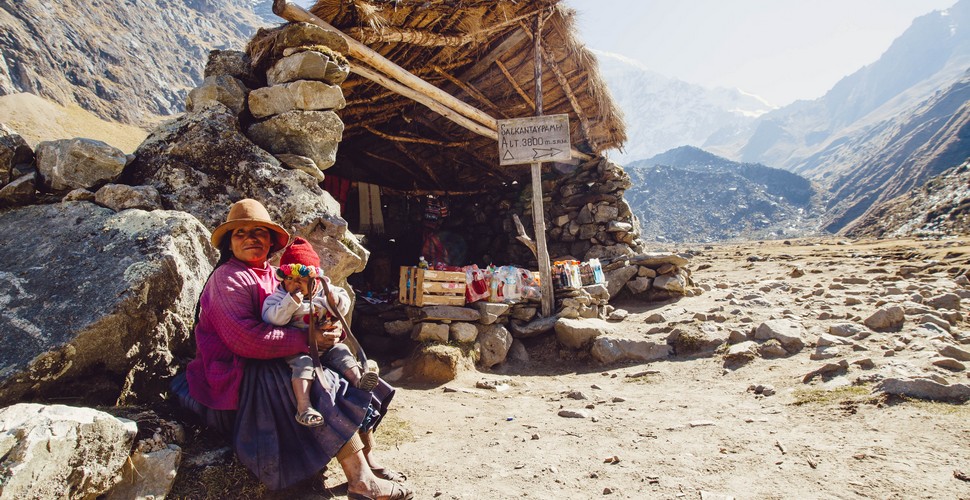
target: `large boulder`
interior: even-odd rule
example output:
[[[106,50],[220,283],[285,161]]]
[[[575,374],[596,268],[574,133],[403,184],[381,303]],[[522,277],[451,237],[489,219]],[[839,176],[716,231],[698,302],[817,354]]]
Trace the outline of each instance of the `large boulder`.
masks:
[[[771,339],[777,340],[790,355],[798,352],[804,347],[807,332],[801,323],[787,319],[774,319],[766,321],[757,327],[755,331],[755,339],[763,341]]]
[[[284,57],[278,60],[267,72],[267,84],[271,86],[301,80],[316,80],[335,85],[341,84],[348,77],[350,70],[349,65],[343,57],[330,51],[316,50],[304,50],[300,48],[288,48],[283,51]]]
[[[671,347],[665,343],[658,343],[650,341],[643,341],[624,339],[618,339],[606,337],[598,337],[593,342],[590,353],[594,359],[604,364],[610,364],[623,361],[647,362],[666,358],[670,355]]]
[[[95,404],[114,404],[153,399],[166,390],[166,378],[174,374],[173,359],[178,355],[191,354],[190,336],[196,301],[216,256],[208,241],[209,233],[194,217],[181,212],[129,210],[117,213],[88,202],[70,202],[58,204],[30,206],[0,213],[0,241],[4,241],[4,251],[0,253],[0,386],[0,405],[38,398],[67,397]]]
[[[22,206],[32,203],[36,198],[36,186],[38,176],[36,172],[31,172],[12,181],[4,186],[0,187],[0,207]]]
[[[478,335],[478,341],[481,349],[479,362],[482,367],[490,368],[505,361],[505,359],[512,345],[513,337],[505,327],[499,324],[481,326]]]
[[[582,349],[591,345],[596,337],[600,335],[609,335],[615,333],[615,328],[610,324],[602,320],[596,319],[575,319],[561,318],[555,323],[554,327],[557,339],[563,345],[572,349]]]
[[[127,185],[152,185],[161,193],[163,208],[189,212],[211,230],[224,221],[231,203],[243,198],[254,198],[263,203],[273,218],[292,234],[305,237],[321,257],[321,265],[335,283],[342,283],[349,275],[364,270],[368,253],[348,230],[346,221],[339,216],[339,204],[325,191],[321,189],[314,178],[304,172],[283,167],[275,157],[252,142],[240,131],[238,118],[226,107],[216,103],[196,113],[188,113],[157,128],[136,151],[137,159],[128,166],[122,178]]]
[[[623,288],[626,283],[632,278],[636,276],[638,272],[638,266],[634,265],[629,265],[606,273],[607,287],[611,298],[615,297]]]
[[[420,383],[444,383],[455,379],[463,372],[474,370],[474,356],[469,352],[455,346],[440,344],[427,344],[417,348],[405,366],[405,372],[412,381]]]
[[[34,153],[24,139],[18,134],[0,122],[0,187],[9,182],[15,180],[12,174],[15,166],[31,163],[34,157]]]
[[[81,138],[40,142],[36,150],[36,164],[44,188],[52,192],[64,194],[76,188],[96,188],[113,181],[121,174],[128,160],[127,155],[122,151],[101,141]]]
[[[342,109],[346,104],[341,87],[312,80],[299,80],[294,82],[257,89],[251,92],[248,98],[249,108],[252,115],[257,118],[262,118],[295,110],[325,110]]]
[[[245,109],[248,95],[248,90],[241,80],[229,75],[217,75],[208,77],[197,87],[191,90],[186,97],[186,110],[190,112],[199,110],[215,102],[221,103],[238,115]]]
[[[337,32],[325,29],[309,23],[300,22],[298,23],[287,23],[279,28],[259,30],[247,48],[254,70],[258,72],[264,72],[281,58],[288,49],[303,47],[323,46],[342,54],[348,52],[348,45],[346,39]]]
[[[134,421],[122,420],[103,412],[88,408],[78,408],[61,405],[48,406],[36,404],[21,403],[0,410],[0,424],[3,430],[0,441],[0,498],[53,498],[80,499],[95,498],[121,479],[119,472],[126,461],[137,433]]]
[[[257,144],[271,153],[280,154],[294,154],[311,158],[320,170],[325,170],[334,165],[338,146],[344,129],[343,123],[334,111],[313,111],[291,110],[254,124],[248,128],[248,136]]]

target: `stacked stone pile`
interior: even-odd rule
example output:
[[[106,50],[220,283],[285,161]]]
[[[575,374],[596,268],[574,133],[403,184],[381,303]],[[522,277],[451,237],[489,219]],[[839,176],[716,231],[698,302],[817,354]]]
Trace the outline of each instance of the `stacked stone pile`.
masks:
[[[651,301],[663,300],[680,296],[693,296],[703,294],[703,289],[696,286],[691,277],[691,271],[688,266],[690,261],[683,256],[666,252],[655,252],[651,253],[643,253],[615,259],[604,266],[610,297],[615,297],[622,292]]]
[[[200,86],[189,92],[185,108],[193,113],[216,103],[224,105],[245,122],[252,122],[245,126],[247,136],[260,147],[273,154],[284,166],[306,172],[319,182],[324,179],[323,171],[335,164],[337,148],[343,132],[343,124],[335,112],[346,105],[340,85],[349,76],[350,64],[341,53],[347,50],[346,42],[339,36],[308,23],[293,23],[285,26],[269,38],[256,64],[252,64],[248,55],[238,52],[214,51],[206,68],[206,77]]]
[[[514,339],[510,329],[533,322],[537,314],[538,305],[528,303],[510,304],[479,301],[466,307],[444,306],[405,307],[407,318],[384,322],[384,330],[392,337],[412,340],[421,344],[403,369],[405,375],[427,382],[444,382],[452,380],[464,369],[471,369],[475,364],[486,369],[505,362],[511,353],[519,361],[528,361],[528,356],[520,341]]]

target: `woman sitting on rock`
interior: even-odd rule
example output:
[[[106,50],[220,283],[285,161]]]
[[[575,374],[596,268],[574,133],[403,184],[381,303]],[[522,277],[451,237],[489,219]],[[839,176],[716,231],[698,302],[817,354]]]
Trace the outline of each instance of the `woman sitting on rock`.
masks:
[[[412,499],[412,493],[402,485],[404,474],[382,467],[375,458],[373,433],[395,392],[382,380],[372,392],[357,390],[331,370],[324,370],[324,380],[315,380],[310,390],[311,403],[324,416],[324,425],[308,428],[295,421],[296,406],[291,386],[291,371],[283,358],[308,351],[309,337],[303,330],[264,323],[261,318],[262,303],[276,288],[275,268],[267,262],[269,254],[285,247],[290,235],[271,219],[263,204],[247,198],[232,205],[226,221],[212,233],[212,244],[222,252],[200,296],[195,332],[198,356],[189,363],[185,374],[175,378],[171,387],[181,404],[199,415],[207,425],[228,434],[239,460],[272,490],[288,487],[319,473],[335,455],[348,479],[348,497],[358,499]],[[316,333],[321,351],[333,346],[341,337],[340,328]]]

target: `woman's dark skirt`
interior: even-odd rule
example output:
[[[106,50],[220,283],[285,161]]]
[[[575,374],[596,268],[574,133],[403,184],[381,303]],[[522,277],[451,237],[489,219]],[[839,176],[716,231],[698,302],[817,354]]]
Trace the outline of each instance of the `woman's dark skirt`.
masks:
[[[317,427],[306,427],[295,421],[296,403],[291,382],[291,370],[283,360],[248,360],[241,387],[238,410],[214,410],[201,405],[190,396],[184,373],[176,377],[171,384],[172,391],[181,405],[199,416],[204,424],[230,437],[238,459],[270,489],[282,489],[300,482],[321,471],[358,429],[373,430],[378,425],[394,395],[394,389],[382,380],[372,393],[357,390],[330,370],[325,370],[324,384],[314,378],[310,393],[311,404],[324,416],[325,424]],[[333,389],[324,391],[324,385]]]

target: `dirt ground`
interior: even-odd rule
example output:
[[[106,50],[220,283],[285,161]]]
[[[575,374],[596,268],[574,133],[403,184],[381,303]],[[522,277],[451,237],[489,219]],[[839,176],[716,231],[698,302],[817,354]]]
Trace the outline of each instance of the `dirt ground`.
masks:
[[[769,359],[759,357],[739,368],[727,370],[721,353],[643,363],[604,366],[586,356],[561,349],[551,334],[526,343],[532,361],[486,373],[472,372],[439,387],[401,384],[391,409],[377,433],[384,463],[405,473],[417,499],[591,498],[684,499],[927,498],[970,499],[970,402],[958,405],[893,397],[871,391],[878,374],[905,372],[940,377],[950,383],[970,384],[967,370],[952,371],[933,365],[915,318],[908,316],[901,332],[874,333],[834,359],[813,361],[814,341],[834,323],[859,323],[885,303],[898,303],[917,294],[929,297],[959,289],[953,278],[970,270],[969,238],[939,241],[874,241],[800,240],[670,248],[663,250],[690,253],[695,284],[708,290],[701,295],[662,303],[620,301],[614,305],[630,311],[611,337],[663,342],[674,327],[689,331],[747,332],[771,318],[797,319],[808,330],[808,346],[793,356]],[[206,459],[198,446],[188,448],[171,498],[345,498],[345,478],[334,460],[320,480],[282,492],[268,493],[237,463],[223,444],[215,443],[205,455],[222,456],[229,466],[191,469],[185,462]],[[802,383],[803,376],[824,364],[841,360],[873,362],[865,369],[854,363],[844,375]],[[963,317],[951,328],[953,344],[968,337],[970,321]],[[749,389],[759,385],[775,390],[768,396]],[[647,318],[659,312],[664,321],[648,323]],[[582,417],[559,416],[564,409]],[[485,380],[498,389],[479,388]]]
[[[854,365],[845,376],[803,385],[802,376],[829,361],[811,361],[812,345],[792,357],[756,360],[736,370],[726,370],[721,356],[678,358],[644,364],[603,366],[591,360],[562,360],[551,336],[530,345],[531,364],[487,373],[471,373],[441,387],[401,386],[383,430],[382,458],[407,474],[416,498],[472,499],[491,498],[970,498],[970,406],[901,399],[871,393],[871,385],[852,385],[865,371]],[[695,314],[722,310],[728,318],[716,326],[747,331],[765,320],[786,314],[800,318],[812,337],[848,317],[866,317],[876,309],[884,287],[919,286],[966,271],[970,248],[965,240],[855,242],[796,240],[669,249],[696,253],[690,263],[696,284],[711,288],[702,295],[659,304],[620,303],[631,315],[615,325],[619,336],[632,339],[665,338],[672,325],[696,326]],[[871,336],[860,344],[869,350],[848,353],[847,361],[870,357],[876,367],[907,360],[905,350],[886,358],[896,336],[912,327],[909,318],[901,333]],[[968,383],[968,375],[914,362],[922,371],[937,371],[952,383]],[[344,477],[332,466],[324,482],[339,497]],[[847,276],[868,278],[869,283],[828,288]],[[748,389],[757,384],[774,386],[776,393],[765,397]],[[587,411],[587,418],[559,417],[562,409]],[[667,323],[646,324],[645,317],[660,312]],[[499,390],[476,388],[481,379],[499,383]],[[764,286],[779,281],[792,286],[788,291]],[[844,306],[848,295],[861,299],[860,305]],[[969,324],[963,319],[952,331],[966,332]],[[821,310],[842,318],[818,320]],[[906,278],[898,275],[901,266],[912,266]],[[795,267],[805,271],[804,277],[790,277]]]

